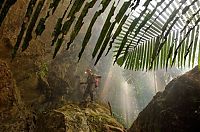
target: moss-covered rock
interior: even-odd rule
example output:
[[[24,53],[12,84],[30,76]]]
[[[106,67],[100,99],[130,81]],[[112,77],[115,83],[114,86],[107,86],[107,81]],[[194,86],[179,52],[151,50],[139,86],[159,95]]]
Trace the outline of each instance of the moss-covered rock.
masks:
[[[36,131],[38,132],[42,131],[61,132],[65,131],[70,132],[104,132],[108,131],[119,132],[123,132],[124,130],[123,126],[119,123],[111,116],[110,115],[110,111],[105,107],[96,103],[89,103],[85,108],[85,106],[69,103],[64,106],[60,108],[50,112],[46,113],[42,113],[38,118]]]

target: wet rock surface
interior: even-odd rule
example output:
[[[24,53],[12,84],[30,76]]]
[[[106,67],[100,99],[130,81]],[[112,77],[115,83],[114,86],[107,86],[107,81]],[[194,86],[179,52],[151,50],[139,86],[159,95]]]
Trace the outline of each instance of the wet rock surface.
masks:
[[[194,69],[181,76],[177,78],[172,80],[166,87],[164,91],[162,92],[157,93],[152,100],[142,112],[141,111],[138,117],[129,130],[131,132],[195,132],[200,131],[200,77],[200,73],[197,66]]]
[[[83,105],[69,103],[58,109],[43,113],[41,113],[38,117],[36,128],[36,131],[39,132],[49,131],[54,132],[66,132],[64,131],[71,132],[119,132],[123,132],[124,130],[123,126],[114,119],[110,114],[109,110],[105,107],[96,103],[88,103],[87,105]]]

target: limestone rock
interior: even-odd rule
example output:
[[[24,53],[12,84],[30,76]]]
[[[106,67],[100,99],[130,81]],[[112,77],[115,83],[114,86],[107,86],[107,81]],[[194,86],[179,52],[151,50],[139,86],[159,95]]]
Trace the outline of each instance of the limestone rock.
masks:
[[[15,84],[12,76],[11,71],[6,62],[0,60],[0,131],[3,132],[10,132],[29,131],[29,132],[33,131],[34,127],[34,123],[33,121],[34,117],[32,113],[24,107],[23,103],[21,101],[20,94],[18,89]]]
[[[156,94],[156,95],[144,110],[140,113],[138,117],[129,130],[131,132],[195,132],[200,131],[200,77],[200,73],[197,66],[194,69],[179,77],[173,80],[168,84],[163,92],[160,92]]]
[[[0,60],[0,111],[5,108],[9,107],[9,105],[12,105],[14,99],[13,90],[13,82],[12,82],[13,80],[12,79],[11,72],[8,67],[8,65],[4,62]]]

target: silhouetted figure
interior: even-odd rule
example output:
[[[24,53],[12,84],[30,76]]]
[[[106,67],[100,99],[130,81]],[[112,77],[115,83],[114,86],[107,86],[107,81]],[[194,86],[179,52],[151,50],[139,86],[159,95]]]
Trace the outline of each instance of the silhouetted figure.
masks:
[[[83,97],[83,101],[86,101],[87,97],[90,96],[91,101],[94,101],[94,88],[98,87],[98,83],[99,83],[98,79],[102,77],[101,76],[93,74],[90,69],[87,69],[86,72],[87,76],[88,74],[86,85],[87,83],[87,86],[84,93]]]

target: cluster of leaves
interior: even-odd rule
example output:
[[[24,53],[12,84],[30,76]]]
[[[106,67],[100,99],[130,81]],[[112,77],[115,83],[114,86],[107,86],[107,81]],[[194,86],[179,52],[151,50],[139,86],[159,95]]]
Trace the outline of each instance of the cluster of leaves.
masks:
[[[200,10],[199,6],[200,4],[199,0],[188,1],[186,0],[177,1],[172,0],[168,1],[162,0],[158,2],[154,0],[146,0],[143,5],[141,0],[133,0],[124,1],[122,5],[120,4],[121,0],[101,0],[100,6],[102,7],[96,11],[91,20],[83,41],[81,50],[78,56],[80,59],[92,35],[92,30],[99,16],[105,12],[108,7],[111,7],[101,31],[91,57],[96,58],[96,65],[106,49],[107,49],[106,56],[114,44],[115,48],[115,56],[114,64],[115,62],[127,69],[138,70],[164,68],[175,65],[184,66],[187,64],[186,60],[188,60],[188,65],[193,67],[197,50],[199,46],[199,24],[200,20],[199,15]],[[71,0],[62,17],[58,19],[53,34],[52,46],[55,45],[55,51],[53,56],[54,58],[62,45],[63,45],[65,36],[69,33],[69,29],[72,28],[73,23],[75,23],[72,31],[70,34],[70,39],[66,46],[68,50],[84,24],[83,20],[88,13],[89,9],[93,7],[97,2],[97,0],[88,1],[82,0]],[[22,48],[24,50],[27,48],[32,37],[31,34],[39,15],[40,11],[44,4],[44,0],[40,0],[35,11],[32,15],[33,7],[28,8],[26,15],[29,19],[32,16],[32,18],[29,25],[23,23],[17,42],[14,49],[13,55],[14,57],[19,46],[26,28],[28,27]],[[45,17],[41,18],[35,31],[37,35],[41,35],[45,28],[45,22],[47,19],[51,10],[54,13],[60,1],[53,0]],[[76,21],[75,13],[81,12]],[[35,5],[34,0],[30,0],[29,4]],[[143,8],[139,9],[141,5]]]
[[[71,9],[68,14],[67,16],[67,20],[65,21],[63,25],[62,26],[62,22],[59,23],[60,26],[59,27],[56,33],[57,33],[55,37],[54,35],[54,40],[53,40],[52,44],[53,46],[56,41],[57,41],[55,48],[55,49],[54,53],[53,58],[55,57],[60,48],[63,43],[65,35],[67,35],[68,32],[74,21],[76,17],[75,16],[76,13],[79,12],[84,3],[84,0],[75,0],[74,4],[72,5]],[[61,33],[62,34],[61,38],[58,39],[58,37]],[[65,12],[63,16],[66,16],[65,15],[65,13],[67,13],[68,8]],[[63,17],[62,17],[60,21],[64,21],[63,20],[64,17]]]
[[[22,46],[22,51],[26,50],[27,49],[32,38],[32,32],[35,26],[37,20],[41,11],[43,6],[44,6],[45,0],[41,0],[37,3],[37,7],[36,4],[37,0],[30,0],[29,4],[28,5],[27,9],[22,26],[21,25],[21,29],[18,35],[17,40],[12,53],[12,57],[13,59],[16,55],[18,49],[19,49],[21,42],[23,38],[23,36],[25,33],[26,32],[25,38],[24,38]],[[36,6],[36,8],[34,11],[34,7]]]
[[[52,15],[53,15],[59,4],[61,0],[52,0],[52,3],[50,3],[49,8],[47,12],[45,17],[40,18],[40,20],[36,28],[35,32],[37,36],[42,34],[45,29],[46,26],[45,25],[46,21],[50,15],[51,10],[52,11]]]
[[[187,3],[187,1],[183,0],[179,2],[175,1],[168,1],[168,3],[162,0],[155,5],[151,5],[152,9],[149,13],[145,14],[143,13],[148,6],[144,4],[146,8],[141,12],[139,17],[133,18],[129,18],[130,23],[127,21],[126,23],[128,27],[124,26],[117,39],[118,40],[116,48],[117,48],[116,53],[115,62],[116,60],[121,67],[123,64],[126,69],[137,70],[165,68],[174,66],[175,65],[179,67],[187,66],[186,60],[188,60],[188,66],[193,66],[195,61],[196,53],[199,43],[199,16],[198,18],[199,10],[199,1],[195,0]],[[164,7],[161,12],[158,11],[160,6]],[[173,8],[174,10],[169,11],[169,8]],[[187,19],[185,23],[183,19]],[[170,14],[165,13],[170,11]],[[164,20],[160,18],[166,19]],[[176,8],[175,3],[177,6]]]

